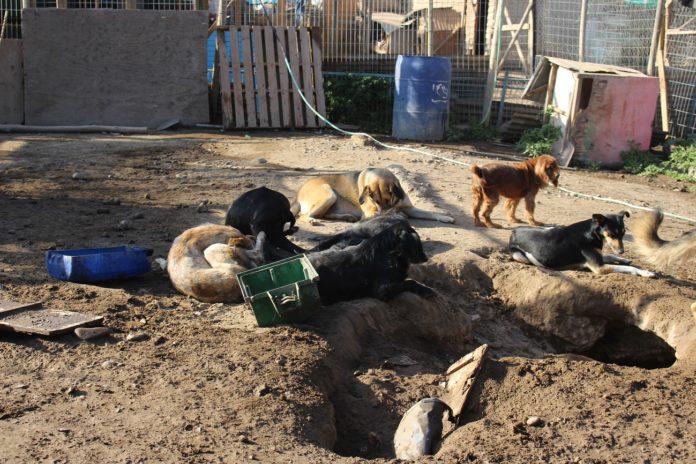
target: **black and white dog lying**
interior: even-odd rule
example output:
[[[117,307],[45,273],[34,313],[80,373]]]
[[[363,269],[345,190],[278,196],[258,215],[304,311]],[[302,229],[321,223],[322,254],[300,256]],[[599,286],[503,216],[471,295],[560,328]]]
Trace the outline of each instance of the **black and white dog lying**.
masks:
[[[655,273],[627,265],[632,261],[613,255],[602,255],[602,247],[606,241],[613,251],[620,254],[624,252],[623,241],[625,230],[623,219],[630,216],[628,212],[623,211],[617,214],[593,214],[592,218],[567,226],[543,228],[529,227],[519,227],[513,230],[509,243],[509,250],[515,260],[523,263],[560,270],[580,269],[587,268],[597,274],[603,274],[616,272],[647,277],[653,277]]]
[[[423,250],[421,241],[416,231],[404,220],[389,225],[380,232],[357,245],[340,248],[333,248],[308,254],[308,258],[319,274],[318,288],[322,303],[326,304],[370,296],[386,301],[405,291],[412,292],[424,297],[436,295],[433,290],[413,280],[407,279],[408,270],[411,263],[422,263],[428,260]],[[376,221],[368,225],[366,230],[386,224],[388,220],[384,222]],[[343,235],[345,239],[350,235]]]
[[[264,187],[260,187],[248,191],[237,198],[227,211],[225,225],[232,226],[244,234],[257,236],[262,231],[266,233],[266,244],[265,258],[266,262],[270,262],[304,252],[304,250],[287,239],[286,235],[290,235],[296,231],[295,222],[295,217],[290,210],[289,200],[281,193]]]

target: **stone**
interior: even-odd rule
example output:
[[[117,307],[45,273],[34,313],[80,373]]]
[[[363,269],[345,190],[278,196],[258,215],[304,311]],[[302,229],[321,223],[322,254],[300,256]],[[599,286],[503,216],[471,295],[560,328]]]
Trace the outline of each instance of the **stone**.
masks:
[[[88,340],[92,339],[106,336],[111,333],[111,329],[107,327],[82,327],[74,329],[74,332],[77,337],[82,340]]]
[[[122,230],[122,231],[131,229],[132,228],[132,224],[131,221],[127,220],[123,220],[118,223],[117,228],[118,230]]]
[[[254,395],[258,397],[260,397],[270,393],[270,389],[266,384],[262,384],[260,385],[254,389]]]
[[[541,427],[543,424],[543,420],[537,416],[531,416],[526,419],[526,424],[529,426]]]
[[[134,333],[129,333],[126,337],[126,341],[133,342],[138,342],[147,340],[151,337],[149,335],[143,332],[132,332]]]
[[[437,398],[425,398],[414,405],[404,414],[398,426],[394,436],[394,442],[395,458],[405,460],[410,460],[433,453],[435,446],[442,438],[443,416],[449,410],[449,406]]]

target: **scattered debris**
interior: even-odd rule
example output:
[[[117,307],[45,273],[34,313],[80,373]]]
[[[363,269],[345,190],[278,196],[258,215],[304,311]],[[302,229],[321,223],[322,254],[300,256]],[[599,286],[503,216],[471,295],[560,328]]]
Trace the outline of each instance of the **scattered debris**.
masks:
[[[72,179],[77,180],[87,180],[88,178],[86,174],[79,172],[74,172],[72,175]]]
[[[529,426],[541,427],[545,424],[544,423],[542,419],[536,416],[531,416],[526,419],[526,424]]]
[[[163,258],[156,258],[155,257],[154,262],[161,270],[166,270],[167,268],[167,260]]]
[[[389,363],[394,366],[406,367],[419,364],[419,363],[406,355],[396,355],[385,360]]]

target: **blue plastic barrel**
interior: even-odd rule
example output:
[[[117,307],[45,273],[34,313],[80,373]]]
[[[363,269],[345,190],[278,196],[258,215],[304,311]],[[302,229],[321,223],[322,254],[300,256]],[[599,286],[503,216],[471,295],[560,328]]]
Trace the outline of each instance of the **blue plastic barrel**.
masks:
[[[451,79],[451,63],[449,58],[441,57],[407,56],[399,55],[396,62],[395,77],[396,90],[394,99],[392,135],[399,139],[424,140],[428,141],[443,140],[446,134],[448,124],[449,98]]]

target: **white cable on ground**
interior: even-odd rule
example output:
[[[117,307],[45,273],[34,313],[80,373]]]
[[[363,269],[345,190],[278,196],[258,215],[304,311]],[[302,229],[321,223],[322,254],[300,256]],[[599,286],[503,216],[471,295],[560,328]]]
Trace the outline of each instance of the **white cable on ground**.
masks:
[[[443,160],[452,163],[464,166],[471,166],[472,164],[414,148],[401,146],[395,146],[383,143],[371,135],[363,132],[353,132],[342,129],[331,122],[318,112],[306,98],[302,90],[297,82],[288,60],[287,55],[282,43],[278,38],[274,26],[271,24],[277,42],[283,53],[283,57],[294,87],[305,104],[315,115],[333,129],[343,134],[352,136],[354,135],[366,137],[382,147],[395,150],[407,151],[424,155]],[[654,209],[633,204],[628,202],[607,197],[585,194],[561,187],[557,189],[574,196],[611,203],[619,204],[636,209],[648,211]],[[696,219],[691,218],[667,212],[662,212],[665,216],[691,223],[696,225]],[[470,151],[469,152],[474,154],[478,153],[482,154],[495,155],[490,153]],[[267,15],[267,20],[270,20]]]

